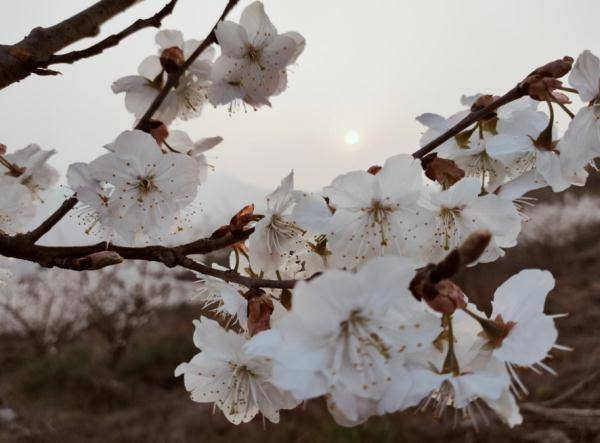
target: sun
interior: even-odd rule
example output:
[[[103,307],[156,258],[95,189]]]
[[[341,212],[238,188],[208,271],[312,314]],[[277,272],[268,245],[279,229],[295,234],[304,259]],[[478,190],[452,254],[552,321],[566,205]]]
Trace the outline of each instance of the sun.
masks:
[[[357,131],[352,129],[345,132],[344,137],[344,142],[348,145],[354,145],[358,143],[360,139],[359,134]]]

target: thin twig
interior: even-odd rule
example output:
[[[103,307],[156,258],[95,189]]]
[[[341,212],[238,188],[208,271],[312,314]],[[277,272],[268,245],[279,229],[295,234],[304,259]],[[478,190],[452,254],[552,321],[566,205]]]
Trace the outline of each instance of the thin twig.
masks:
[[[119,33],[114,34],[91,46],[85,49],[70,52],[63,54],[58,54],[52,55],[46,60],[42,60],[37,63],[37,67],[46,67],[52,64],[65,63],[71,64],[79,60],[100,54],[107,49],[116,46],[127,37],[136,32],[145,28],[150,27],[159,28],[164,18],[172,13],[175,6],[178,0],[172,0],[162,8],[162,9],[152,16],[145,19],[138,19],[131,25]]]
[[[525,96],[525,92],[517,85],[512,89],[489,105],[482,109],[469,114],[461,121],[438,137],[427,144],[412,154],[416,158],[420,159],[435,149],[446,141],[455,136],[468,127],[500,107]]]
[[[221,15],[207,36],[185,62],[180,70],[175,72],[170,73],[165,84],[159,93],[135,127],[137,129],[144,129],[148,124],[155,113],[159,108],[171,90],[177,86],[182,75],[192,64],[204,50],[208,48],[211,44],[216,43],[216,29],[218,25],[229,13],[240,0],[229,0]]]
[[[221,270],[210,267],[184,256],[180,256],[178,259],[178,264],[183,267],[200,273],[206,275],[216,277],[225,281],[240,284],[249,288],[264,288],[287,289],[293,289],[299,280],[275,280],[258,278],[243,276],[232,270]]]
[[[550,400],[538,403],[540,405],[546,407],[552,407],[560,404],[567,400],[579,392],[596,379],[600,374],[600,370],[596,370],[592,374],[569,389],[560,395]]]
[[[31,243],[35,243],[48,232],[77,204],[78,200],[76,197],[71,197],[64,201],[60,207],[45,220],[36,228],[25,235]]]

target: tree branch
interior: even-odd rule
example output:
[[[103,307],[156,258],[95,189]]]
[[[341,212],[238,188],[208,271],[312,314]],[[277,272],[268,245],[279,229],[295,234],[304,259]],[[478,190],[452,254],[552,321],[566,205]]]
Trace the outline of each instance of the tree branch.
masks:
[[[231,270],[221,270],[210,267],[184,256],[180,256],[178,259],[178,264],[183,267],[200,273],[206,275],[216,277],[225,281],[240,284],[249,288],[264,288],[287,289],[293,289],[298,280],[273,280],[249,277],[241,275]]]
[[[505,94],[484,108],[475,112],[472,112],[462,120],[444,133],[421,148],[412,154],[415,158],[421,158],[431,152],[446,141],[459,134],[459,133],[491,112],[506,104],[516,100],[525,96],[526,95],[519,84]]]
[[[501,97],[495,99],[489,104],[481,109],[474,110],[454,126],[432,141],[413,153],[413,157],[420,159],[448,140],[502,106],[526,96],[530,96],[534,99],[542,101],[552,96],[552,89],[564,89],[561,82],[557,79],[567,74],[571,69],[573,62],[573,58],[566,56],[561,59],[555,60],[535,69],[514,87]]]
[[[61,206],[45,220],[36,228],[25,235],[31,243],[35,243],[55,226],[70,210],[74,208],[78,201],[76,197],[71,197],[63,202]]]
[[[151,104],[145,113],[136,125],[136,129],[143,129],[147,127],[152,117],[159,108],[167,96],[171,89],[177,87],[179,80],[183,74],[206,48],[208,48],[211,44],[216,43],[216,29],[219,23],[224,20],[231,10],[235,7],[239,0],[229,0],[221,15],[207,36],[185,62],[181,69],[175,72],[170,73],[165,84],[158,95]]]
[[[153,245],[142,247],[131,247],[116,245],[112,243],[104,242],[82,246],[43,246],[34,244],[29,234],[18,234],[14,236],[0,235],[0,252],[3,256],[21,259],[37,263],[45,267],[58,267],[69,269],[80,270],[78,265],[74,265],[74,260],[86,257],[92,254],[105,251],[117,252],[123,259],[153,261],[160,262],[169,267],[177,266],[179,257],[195,254],[204,254],[225,248],[238,242],[246,240],[254,229],[249,229],[237,235],[230,234],[216,239],[205,238],[177,246],[170,247],[159,245]],[[60,208],[55,214],[62,210]]]
[[[152,27],[159,28],[164,18],[172,13],[176,5],[178,0],[170,0],[162,9],[152,16],[145,19],[138,19],[131,25],[119,33],[114,34],[95,44],[85,49],[70,52],[63,54],[50,55],[47,60],[40,60],[36,65],[39,67],[44,68],[52,64],[65,63],[71,64],[79,60],[101,54],[106,49],[116,46],[124,39],[134,33],[145,28]]]
[[[0,45],[0,89],[25,78],[33,73],[44,75],[55,73],[35,66],[38,60],[45,60],[60,50],[84,38],[98,35],[101,25],[108,20],[132,6],[138,0],[100,0],[93,5],[77,14],[53,26],[46,28],[37,27],[32,30],[29,35],[19,42],[13,45]]]

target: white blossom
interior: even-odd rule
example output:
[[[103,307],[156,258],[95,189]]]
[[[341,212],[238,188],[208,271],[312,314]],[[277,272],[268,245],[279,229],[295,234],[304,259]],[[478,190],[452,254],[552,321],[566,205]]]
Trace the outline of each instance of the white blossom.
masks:
[[[210,309],[219,314],[226,315],[236,322],[245,330],[247,330],[247,301],[241,294],[239,288],[218,278],[202,274],[198,274],[199,279],[197,282],[196,294],[200,299],[206,308]],[[226,269],[214,264],[212,266],[218,269]]]
[[[447,324],[443,342],[434,347],[428,348],[424,353],[412,355],[407,365],[408,371],[414,382],[412,387],[406,395],[406,401],[409,405],[418,403],[422,399],[426,399],[421,408],[425,409],[433,403],[434,415],[441,417],[448,406],[464,411],[467,418],[471,419],[474,426],[478,426],[480,411],[477,402],[482,401],[500,409],[499,401],[509,392],[510,384],[509,374],[504,364],[493,357],[489,351],[483,348],[484,342],[480,336],[480,325],[463,311],[456,311],[451,318],[451,325]],[[472,305],[467,305],[470,310],[482,314]],[[449,354],[454,357],[449,360]],[[448,346],[451,340],[452,347]]]
[[[487,151],[490,156],[502,162],[506,167],[511,177],[516,177],[533,170],[536,176],[541,177],[555,192],[559,192],[569,187],[571,183],[562,173],[560,155],[553,143],[545,146],[543,141],[538,141],[541,133],[547,128],[549,121],[548,115],[539,111],[519,111],[512,114],[510,118],[499,121],[497,125],[498,133],[487,142]]]
[[[600,59],[588,50],[584,50],[577,59],[569,76],[569,82],[577,90],[582,101],[589,102],[588,106],[582,107],[575,115],[558,147],[561,153],[561,160],[564,172],[572,175],[583,167],[600,154]]]
[[[90,233],[96,228],[104,228],[108,229],[110,223],[109,208],[108,204],[110,195],[109,190],[93,177],[88,164],[80,162],[69,165],[66,176],[69,187],[75,192],[77,197],[80,208],[76,216],[78,223],[86,227],[86,233]]]
[[[162,153],[153,137],[141,131],[124,131],[116,140],[113,152],[103,155],[90,163],[90,171],[94,179],[111,188],[111,192],[108,202],[108,223],[119,235],[132,242],[141,236],[155,237],[166,233],[177,224],[181,228],[181,211],[191,203],[196,195],[199,182],[198,166],[195,160],[184,154]]]
[[[497,109],[495,116],[480,121],[470,128],[451,138],[439,146],[435,151],[440,157],[455,161],[468,177],[479,177],[483,187],[491,191],[498,187],[505,179],[507,173],[505,165],[500,161],[489,154],[488,149],[488,140],[499,132],[498,123],[509,118],[516,112],[528,110],[536,110],[537,102],[528,98],[523,98]],[[458,123],[470,113],[470,109],[457,112],[447,119],[437,114],[427,113],[417,117],[417,121],[428,128],[421,138],[420,144],[423,146],[438,137]],[[478,94],[468,97],[464,95],[461,99],[462,104],[470,107],[483,94]]]
[[[495,292],[492,304],[493,307],[490,320],[495,326],[494,330],[486,335],[493,350],[492,355],[499,360],[507,364],[513,378],[521,390],[527,392],[523,384],[519,379],[514,367],[533,367],[537,366],[549,372],[555,372],[542,362],[547,357],[552,348],[564,350],[570,349],[556,344],[558,333],[555,326],[553,316],[544,314],[544,306],[547,294],[553,289],[555,281],[550,272],[533,269],[528,269],[522,271],[505,281]]]
[[[255,273],[276,271],[293,252],[302,247],[305,231],[294,221],[290,215],[292,207],[298,196],[298,192],[294,191],[293,172],[284,178],[277,189],[266,197],[267,207],[264,217],[256,224],[254,233],[249,237],[249,247],[250,265]]]
[[[55,154],[56,150],[43,150],[36,144],[31,144],[26,147],[9,154],[4,155],[4,159],[12,165],[11,169],[5,164],[0,161],[0,183],[19,183],[27,187],[35,198],[40,199],[39,193],[48,189],[55,185],[58,180],[59,176],[58,172],[51,166],[47,164],[48,159]],[[18,170],[11,170],[13,166]]]
[[[0,232],[10,235],[25,231],[35,214],[35,208],[33,204],[32,196],[28,188],[18,183],[11,184],[2,184],[2,193],[0,193]]]
[[[211,79],[213,83],[209,90],[209,99],[213,105],[226,104],[241,100],[254,107],[270,104],[269,97],[280,93],[287,87],[287,66],[294,63],[304,48],[304,38],[295,32],[280,34],[265,13],[263,3],[256,1],[244,9],[239,24],[229,21],[221,21],[215,31],[222,53],[215,63]]]
[[[487,262],[493,261],[504,254],[503,248],[515,246],[517,237],[521,229],[521,218],[512,201],[504,199],[492,194],[480,196],[481,186],[480,180],[476,178],[464,178],[445,190],[433,191],[424,202],[424,219],[419,226],[417,237],[421,244],[421,253],[426,262],[434,263],[439,261],[451,250],[459,246],[474,231],[480,229],[487,229],[492,235],[492,241],[478,261]]]
[[[178,118],[185,120],[199,116],[207,97],[207,89],[210,84],[210,76],[215,50],[208,46],[181,76],[177,87],[169,92],[164,101],[153,117],[165,124],[169,124],[174,120]],[[142,117],[161,90],[166,80],[166,75],[163,69],[158,55],[151,55],[144,59],[138,68],[138,75],[126,76],[115,81],[112,86],[112,92],[117,93],[125,92],[125,105],[128,111],[138,119]],[[163,50],[173,47],[181,49],[186,60],[202,42],[197,40],[184,41],[181,31],[163,30],[157,33],[155,38],[159,48],[159,55]]]
[[[392,384],[395,376],[403,376],[394,369],[404,356],[429,346],[440,331],[438,318],[412,296],[407,287],[415,272],[407,261],[398,257],[378,257],[369,262],[355,274],[336,270],[327,270],[319,277],[308,282],[301,282],[296,286],[291,310],[273,325],[273,329],[256,335],[251,342],[252,351],[274,359],[273,382],[282,389],[289,390],[298,401],[325,394],[335,419],[342,424],[357,424],[377,412],[377,404]]]
[[[268,358],[253,355],[247,351],[245,345],[247,341],[243,336],[231,331],[224,330],[216,321],[205,318],[195,321],[194,343],[201,351],[188,363],[182,363],[175,370],[175,376],[183,375],[186,389],[191,393],[192,400],[201,403],[214,403],[233,424],[248,422],[260,413],[271,422],[277,423],[279,419],[279,409],[292,409],[298,404],[289,393],[280,390],[271,383],[271,364]]]
[[[336,211],[325,224],[328,246],[332,253],[332,264],[337,267],[351,269],[357,267],[370,258],[383,255],[397,255],[408,256],[416,248],[417,240],[414,229],[419,211],[417,203],[422,191],[422,171],[419,162],[410,156],[402,154],[389,158],[380,171],[374,175],[365,171],[353,171],[338,177],[323,191]],[[316,204],[307,210],[312,211],[317,210],[316,226],[308,228],[316,232],[318,228],[323,228],[324,210]],[[304,218],[311,216],[305,213]]]

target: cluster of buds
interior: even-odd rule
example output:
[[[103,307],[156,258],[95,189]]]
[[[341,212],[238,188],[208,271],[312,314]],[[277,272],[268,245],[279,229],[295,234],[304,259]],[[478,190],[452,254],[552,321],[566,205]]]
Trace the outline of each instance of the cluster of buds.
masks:
[[[562,81],[558,80],[570,71],[574,61],[571,56],[566,56],[560,59],[550,62],[536,69],[527,76],[519,85],[521,89],[525,94],[534,99],[540,101],[556,101],[562,103],[569,103],[570,101],[566,95],[555,91],[563,86]]]

